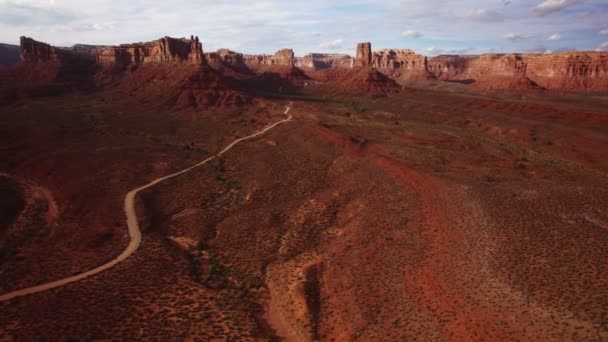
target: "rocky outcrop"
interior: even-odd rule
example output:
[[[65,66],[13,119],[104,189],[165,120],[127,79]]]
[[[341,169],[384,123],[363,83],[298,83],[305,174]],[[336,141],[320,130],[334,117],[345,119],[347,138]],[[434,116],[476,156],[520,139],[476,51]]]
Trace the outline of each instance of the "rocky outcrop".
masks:
[[[372,66],[381,72],[398,80],[404,81],[425,80],[434,79],[435,77],[428,71],[427,64],[427,59],[425,56],[417,54],[414,51],[406,49],[384,49],[373,53],[372,58]]]
[[[480,56],[469,56],[447,55],[440,55],[440,56],[429,58],[427,64],[428,69],[437,79],[446,81],[451,80],[461,80],[470,79],[472,75],[468,74],[470,61],[472,61]]]
[[[20,59],[20,50],[19,46],[13,45],[4,44],[0,44],[0,69],[8,67],[14,65],[18,63]]]
[[[602,52],[563,52],[565,53],[547,54],[527,54],[522,57],[527,66],[527,76],[541,86],[548,89],[556,89],[575,90],[579,89],[598,90],[608,90],[608,53]]]
[[[527,66],[521,54],[486,54],[478,56],[439,56],[428,60],[428,70],[440,80],[449,81],[454,81],[464,83],[473,83],[478,87],[488,89],[522,89],[537,88],[536,83],[527,76]]]
[[[347,69],[352,68],[354,64],[354,60],[351,56],[344,54],[332,54],[312,53],[303,57],[295,59],[295,66],[299,68],[306,69],[320,70],[329,69]]]
[[[191,39],[165,37],[155,41],[144,43],[128,44],[102,48],[97,52],[97,61],[101,64],[130,64],[153,63],[185,63],[197,65],[204,65],[206,62],[201,43],[197,37],[191,36]]]
[[[245,64],[249,67],[254,69],[265,66],[281,66],[292,67],[294,64],[294,53],[292,49],[284,49],[280,50],[273,55],[243,55],[243,60]]]
[[[371,43],[367,42],[368,43],[359,43],[357,47],[357,50],[355,62],[354,66],[357,67],[368,67],[372,65],[372,52]]]
[[[20,39],[20,55],[21,61],[31,63],[39,63],[60,62],[66,59],[67,51],[57,48],[45,43],[37,41],[31,38],[22,36]]]
[[[453,81],[480,81],[487,84],[504,82],[509,78],[517,82],[526,79],[539,86],[548,89],[579,90],[608,90],[608,53],[598,52],[566,52],[553,54],[489,54],[477,56],[439,56],[428,59],[428,70],[440,80]]]
[[[229,65],[232,66],[245,66],[244,61],[243,54],[232,51],[228,49],[220,49],[216,51],[218,52],[206,53],[205,57],[208,63],[213,66]]]

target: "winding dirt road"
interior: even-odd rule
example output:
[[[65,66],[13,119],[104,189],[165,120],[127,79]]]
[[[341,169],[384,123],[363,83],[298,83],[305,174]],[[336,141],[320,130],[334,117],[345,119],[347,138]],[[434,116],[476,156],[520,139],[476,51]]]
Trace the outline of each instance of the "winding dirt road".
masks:
[[[178,176],[188,172],[209,162],[216,158],[221,156],[227,152],[240,142],[260,136],[279,125],[287,122],[291,120],[292,116],[288,114],[291,108],[291,102],[286,108],[284,113],[287,117],[251,135],[237,139],[230,144],[218,153],[206,159],[195,165],[175,173],[156,179],[149,183],[128,192],[124,201],[124,208],[126,216],[130,241],[126,249],[118,256],[112,260],[95,268],[73,276],[47,283],[14,291],[0,296],[0,302],[7,301],[17,297],[25,296],[44,291],[60,287],[83,279],[95,275],[113,267],[122,262],[132,255],[139,247],[142,240],[142,236],[137,217],[135,207],[135,198],[138,193],[144,190],[154,186],[164,181]]]

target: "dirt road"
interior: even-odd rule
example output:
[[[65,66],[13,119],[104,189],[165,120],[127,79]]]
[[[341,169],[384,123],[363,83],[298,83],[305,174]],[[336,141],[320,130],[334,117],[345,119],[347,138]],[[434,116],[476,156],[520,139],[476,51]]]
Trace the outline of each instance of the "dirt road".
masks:
[[[288,114],[291,108],[287,105],[284,113],[287,117],[251,135],[237,139],[219,152],[195,165],[175,173],[156,179],[145,185],[137,188],[127,193],[124,202],[124,208],[127,219],[128,230],[130,238],[127,248],[118,256],[112,260],[95,268],[73,276],[27,288],[22,289],[7,293],[0,296],[0,302],[10,300],[17,297],[24,296],[60,287],[83,279],[95,275],[113,267],[122,262],[132,255],[139,247],[142,240],[142,236],[137,217],[135,206],[135,198],[138,193],[144,190],[154,186],[164,181],[181,175],[201,166],[226,153],[240,142],[260,136],[279,125],[291,120],[292,116]]]

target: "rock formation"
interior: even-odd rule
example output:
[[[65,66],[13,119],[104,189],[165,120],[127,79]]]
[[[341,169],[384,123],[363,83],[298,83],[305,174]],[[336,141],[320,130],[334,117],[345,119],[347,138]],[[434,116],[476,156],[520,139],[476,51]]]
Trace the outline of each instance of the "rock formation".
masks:
[[[355,62],[355,67],[367,67],[372,65],[372,52],[371,43],[367,42],[368,43],[359,43],[357,47],[357,50]]]
[[[489,54],[474,56],[445,55],[429,58],[405,49],[388,49],[372,52],[370,43],[358,43],[356,58],[337,54],[312,54],[296,59],[292,49],[283,49],[272,55],[246,55],[225,49],[213,53],[203,54],[202,44],[197,37],[191,35],[190,39],[165,37],[151,42],[114,46],[76,45],[71,48],[57,48],[27,37],[21,37],[20,60],[26,63],[48,63],[77,65],[92,68],[96,65],[129,65],[161,63],[196,65],[206,65],[208,60],[213,67],[231,67],[221,69],[237,76],[243,73],[277,72],[294,79],[304,79],[293,71],[294,66],[312,70],[335,69],[349,69],[355,67],[370,67],[395,80],[404,82],[435,79],[465,83],[471,83],[484,88],[510,88],[525,89],[539,86],[549,89],[580,90],[608,90],[608,52],[566,52],[554,54]],[[362,80],[368,83],[376,83],[376,76]],[[75,70],[72,74],[77,75],[81,71]]]
[[[596,52],[564,52],[553,54],[529,54],[523,55],[523,59],[527,66],[527,76],[541,86],[548,89],[556,89],[575,90],[579,89],[602,90],[608,90],[608,53]]]
[[[225,65],[238,66],[243,66],[244,64],[243,54],[232,51],[228,49],[220,49],[216,51],[218,52],[206,53],[205,57],[208,63],[214,66],[219,66],[223,64]]]
[[[527,76],[527,66],[521,54],[486,54],[478,56],[440,56],[430,59],[427,64],[428,70],[440,80],[449,81],[457,81],[465,83],[475,83],[479,88],[494,89],[526,89],[536,87],[536,83]]]
[[[312,53],[300,58],[296,58],[295,62],[295,66],[299,68],[308,69],[318,70],[329,69],[347,69],[352,68],[354,64],[354,60],[351,56],[344,54],[332,54]]]
[[[434,76],[428,71],[427,64],[427,59],[425,56],[417,54],[414,51],[406,49],[384,49],[373,53],[372,58],[372,66],[381,72],[396,79],[404,81],[435,79]]]
[[[203,52],[202,45],[197,37],[191,36],[191,39],[165,37],[155,41],[144,43],[127,44],[123,45],[101,48],[97,55],[97,61],[101,64],[129,64],[152,63],[161,63],[165,62],[176,63],[187,63],[195,65],[202,65],[207,64]]]
[[[243,55],[243,59],[245,64],[249,67],[254,69],[259,67],[266,66],[283,66],[292,67],[294,64],[294,53],[292,49],[284,49],[280,50],[273,55]]]
[[[20,57],[22,62],[37,63],[60,62],[64,59],[67,52],[58,48],[50,46],[51,45],[41,42],[39,42],[31,38],[22,36],[20,39]]]
[[[455,81],[481,81],[485,83],[495,83],[504,81],[508,78],[515,80],[527,79],[540,86],[547,89],[582,90],[608,90],[608,54],[600,52],[565,52],[553,54],[489,54],[477,56],[437,56],[428,60],[428,70],[440,80]]]
[[[470,79],[471,75],[468,72],[468,67],[470,62],[479,56],[468,56],[446,55],[441,55],[435,57],[429,58],[427,64],[428,69],[437,79],[445,81],[452,80],[461,80]]]

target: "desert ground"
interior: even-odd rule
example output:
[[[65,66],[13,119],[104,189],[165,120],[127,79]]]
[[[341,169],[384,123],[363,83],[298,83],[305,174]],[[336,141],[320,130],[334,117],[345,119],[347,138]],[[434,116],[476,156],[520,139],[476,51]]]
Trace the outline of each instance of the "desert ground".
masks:
[[[431,86],[402,88],[377,94],[353,95],[312,85],[291,93],[262,96],[240,106],[177,107],[157,104],[151,96],[117,97],[116,91],[30,92],[0,105],[0,203],[4,209],[0,215],[0,294],[78,274],[110,260],[125,249],[129,240],[122,202],[126,193],[159,177],[185,169],[217,153],[231,142],[285,118],[285,107],[290,104],[293,119],[252,140],[245,141],[209,163],[140,192],[135,202],[143,237],[141,246],[131,257],[109,270],[66,286],[0,303],[0,340],[225,340],[418,341],[563,340],[597,341],[608,340],[608,126],[608,96],[601,93],[562,93],[554,91],[481,91],[460,84],[443,82]]]

